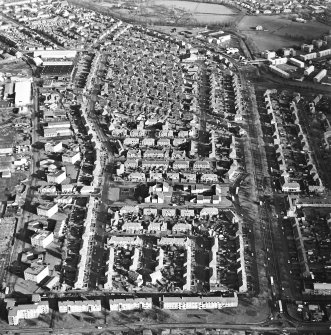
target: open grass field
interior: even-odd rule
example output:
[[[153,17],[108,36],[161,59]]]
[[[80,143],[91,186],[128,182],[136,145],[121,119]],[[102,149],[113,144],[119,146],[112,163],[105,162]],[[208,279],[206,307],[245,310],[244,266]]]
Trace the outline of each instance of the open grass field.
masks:
[[[237,27],[241,32],[251,39],[259,51],[262,51],[266,49],[270,49],[275,50],[284,47],[299,45],[304,42],[311,41],[312,39],[319,38],[325,33],[329,31],[330,27],[322,23],[315,21],[304,23],[293,22],[292,20],[284,16],[279,15],[277,16],[246,16],[242,18]],[[255,31],[256,25],[261,25],[265,31]]]
[[[150,23],[156,22],[161,23],[175,24],[179,22],[183,24],[226,24],[235,23],[240,13],[236,10],[220,4],[203,3],[190,1],[170,0],[153,0],[155,1],[143,3],[135,9],[121,8],[114,8],[112,3],[104,2],[100,3],[99,6],[110,10],[108,11],[129,18],[133,18],[136,20],[146,20]]]

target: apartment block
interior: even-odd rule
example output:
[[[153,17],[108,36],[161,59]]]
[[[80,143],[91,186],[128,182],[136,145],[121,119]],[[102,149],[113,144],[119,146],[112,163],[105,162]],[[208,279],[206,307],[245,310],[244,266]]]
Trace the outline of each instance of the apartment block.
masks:
[[[62,170],[58,170],[60,171],[55,171],[57,172],[47,174],[47,182],[50,183],[61,184],[66,178],[66,172]]]
[[[31,267],[27,268],[24,272],[24,279],[26,280],[30,280],[34,282],[39,283],[46,277],[49,275],[49,269],[47,265],[32,264]]]
[[[70,314],[72,313],[93,312],[100,312],[102,308],[101,304],[101,300],[84,300],[82,301],[62,301],[58,302],[59,312],[62,313],[66,313]]]
[[[58,205],[59,204],[50,202],[51,203],[42,204],[37,207],[37,214],[40,216],[45,216],[49,218],[56,214],[58,211]]]
[[[39,247],[46,248],[49,244],[53,242],[54,238],[54,236],[53,232],[48,231],[44,231],[42,230],[32,235],[31,240],[31,245],[34,247]]]
[[[129,298],[125,299],[110,299],[109,301],[110,311],[134,310],[137,309],[141,310],[144,309],[151,309],[152,307],[152,299],[150,298]]]
[[[31,304],[26,304],[15,306],[12,305],[7,303],[8,317],[8,321],[9,325],[18,325],[20,319],[34,319],[38,318],[41,314],[48,314],[49,312],[49,305],[48,301],[42,301],[37,303]]]
[[[221,309],[227,307],[238,307],[238,298],[235,292],[232,296],[205,296],[191,297],[193,296],[185,297],[164,297],[166,296],[160,298],[160,305],[161,309],[185,309],[183,310],[192,309]]]

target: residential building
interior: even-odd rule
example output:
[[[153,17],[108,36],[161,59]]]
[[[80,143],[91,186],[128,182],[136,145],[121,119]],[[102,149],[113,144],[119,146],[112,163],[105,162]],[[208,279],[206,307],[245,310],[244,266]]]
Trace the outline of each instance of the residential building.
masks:
[[[44,137],[46,138],[63,137],[67,137],[72,136],[72,130],[71,132],[70,128],[48,128],[44,127],[43,131],[44,133]]]
[[[196,161],[195,163],[194,161],[193,168],[195,170],[206,170],[204,169],[209,170],[211,167],[211,165],[209,161]]]
[[[80,152],[78,151],[76,152],[71,152],[63,153],[62,156],[62,162],[71,164],[75,164],[78,160],[79,162],[81,158],[80,156]]]
[[[218,175],[214,174],[203,174],[201,177],[201,182],[210,183],[214,182],[218,182]]]
[[[305,67],[305,63],[292,57],[291,59],[290,57],[288,61],[290,61],[288,62],[300,68],[304,68]]]
[[[54,235],[53,232],[41,230],[31,236],[31,244],[33,247],[37,247],[46,248],[48,245],[52,243],[54,239]]]
[[[137,169],[138,167],[138,161],[139,163],[138,159],[128,159],[124,162],[124,166],[126,170],[131,169]]]
[[[194,209],[181,209],[180,212],[180,216],[185,217],[193,217],[195,216]]]
[[[143,214],[146,215],[152,215],[157,216],[158,212],[157,208],[144,208],[143,210]]]
[[[302,55],[300,55],[300,58],[304,61],[305,61],[317,58],[317,53],[315,52],[311,52],[313,53],[309,53]]]
[[[148,147],[155,146],[155,139],[153,138],[144,138],[141,143],[141,146],[146,146]]]
[[[313,79],[313,80],[315,83],[319,83],[327,74],[327,70],[326,69],[322,69]]]
[[[24,278],[25,280],[29,280],[37,283],[38,284],[39,283],[45,278],[49,275],[49,269],[48,265],[41,265],[33,263],[31,266],[24,270]]]
[[[177,160],[173,162],[173,169],[178,170],[188,170],[190,167],[190,161],[182,160]]]
[[[165,217],[175,217],[176,215],[176,209],[174,208],[162,208],[162,216]]]
[[[168,172],[167,174],[166,172],[166,176],[169,181],[179,182],[180,178],[180,177],[179,173]]]
[[[46,152],[57,153],[62,152],[63,149],[62,142],[49,142],[45,143],[45,150]]]
[[[129,233],[137,233],[141,231],[142,229],[142,224],[139,222],[124,222],[124,223],[121,228],[121,230],[126,232]]]
[[[61,184],[66,178],[66,172],[62,170],[58,170],[60,171],[55,171],[57,172],[47,174],[47,181],[48,183]]]
[[[262,56],[265,58],[269,60],[275,58],[276,56],[276,52],[274,51],[264,50],[266,51],[262,52]]]
[[[319,295],[331,295],[331,283],[313,283],[313,286],[314,294]]]
[[[176,234],[179,233],[186,233],[190,234],[191,232],[191,224],[187,223],[176,223],[172,228],[172,233]]]
[[[277,74],[282,77],[287,79],[290,78],[290,74],[287,72],[281,69],[276,66],[272,65],[270,65],[269,68],[271,71]]]
[[[309,67],[304,70],[304,75],[307,76],[311,74],[313,71],[314,73],[315,68],[314,65],[310,65]]]
[[[128,175],[128,180],[132,181],[133,182],[142,182],[146,181],[146,178],[145,173],[135,172],[133,172]]]
[[[126,139],[125,137],[123,144],[126,146],[134,146],[139,145],[140,141],[140,139],[136,137],[127,137]]]
[[[37,207],[37,214],[41,216],[45,216],[49,218],[51,217],[58,212],[58,205],[57,203],[49,202],[51,203],[42,204]]]
[[[163,221],[154,221],[150,223],[148,227],[148,232],[151,233],[157,233],[168,230],[167,229],[167,223]]]
[[[181,182],[183,183],[187,182],[185,183],[196,183],[196,174],[194,173],[182,173]]]
[[[293,193],[297,193],[301,191],[300,188],[300,184],[296,182],[285,182],[282,186],[282,191],[285,192]]]
[[[74,189],[77,186],[74,184],[61,184],[61,191],[64,193],[73,193]]]
[[[9,325],[17,325],[19,324],[19,320],[24,319],[35,319],[39,317],[40,315],[49,313],[49,305],[48,301],[41,301],[37,303],[28,304],[24,304],[16,306],[11,304],[7,303],[8,317],[8,321]]]
[[[134,310],[139,309],[137,310],[148,309],[152,309],[152,298],[124,298],[122,299],[110,299],[109,302],[109,307],[110,311]]]
[[[183,297],[167,297],[165,296],[160,298],[160,308],[163,309],[185,309],[183,310],[190,309],[220,309],[228,307],[238,307],[238,298],[235,292],[231,295],[227,296],[201,296],[193,297],[195,296]]]
[[[62,313],[67,313],[69,314],[76,313],[91,312],[89,313],[98,312],[102,311],[101,300],[84,300],[82,301],[59,301],[58,304],[59,312]]]
[[[133,245],[140,245],[140,247],[143,243],[143,241],[141,238],[132,236],[112,236],[108,239],[107,244],[110,245],[122,246]]]

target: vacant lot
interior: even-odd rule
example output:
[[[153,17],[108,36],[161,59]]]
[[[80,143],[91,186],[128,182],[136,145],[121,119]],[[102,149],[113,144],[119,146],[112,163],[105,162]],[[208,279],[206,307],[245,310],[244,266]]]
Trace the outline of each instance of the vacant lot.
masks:
[[[329,27],[319,22],[308,22],[304,24],[300,23],[294,22],[287,18],[279,15],[280,16],[245,16],[238,25],[238,29],[247,36],[251,38],[260,51],[267,49],[275,50],[284,47],[299,45],[306,41],[310,41],[315,38],[318,38],[329,30]],[[265,31],[255,31],[256,25],[261,25]]]

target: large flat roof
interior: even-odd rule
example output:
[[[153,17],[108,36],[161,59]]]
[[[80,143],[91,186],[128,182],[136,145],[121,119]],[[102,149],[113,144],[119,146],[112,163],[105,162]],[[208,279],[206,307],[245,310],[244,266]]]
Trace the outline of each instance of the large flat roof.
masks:
[[[31,82],[29,81],[18,81],[20,82],[15,82],[15,105],[18,106],[23,106],[31,103]]]

